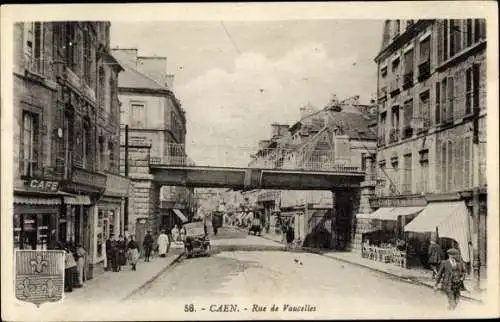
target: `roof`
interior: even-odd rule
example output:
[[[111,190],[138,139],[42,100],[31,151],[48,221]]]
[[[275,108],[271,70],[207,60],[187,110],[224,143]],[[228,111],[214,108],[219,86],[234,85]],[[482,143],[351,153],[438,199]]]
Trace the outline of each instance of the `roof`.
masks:
[[[167,87],[157,82],[153,79],[147,75],[139,71],[128,63],[125,60],[115,56],[115,58],[125,70],[119,74],[118,84],[120,88],[150,89],[155,90],[168,90]]]
[[[373,119],[362,114],[348,112],[348,111],[335,112],[333,111],[326,111],[331,114],[328,123],[328,127],[333,127],[337,126],[342,127],[344,134],[353,139],[368,140],[377,140],[377,135],[370,128],[370,126],[373,121]]]

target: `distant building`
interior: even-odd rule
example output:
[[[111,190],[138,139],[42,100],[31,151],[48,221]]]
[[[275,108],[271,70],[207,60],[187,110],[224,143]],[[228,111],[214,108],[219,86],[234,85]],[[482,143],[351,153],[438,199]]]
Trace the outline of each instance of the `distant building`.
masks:
[[[475,178],[481,188],[479,234],[483,237],[479,247],[481,264],[486,266],[486,149],[486,42],[485,21],[480,19],[462,19],[458,20],[386,20],[381,49],[376,58],[378,77],[378,121],[377,176],[386,178],[385,182],[377,186],[375,195],[371,200],[374,221],[383,211],[391,211],[398,228],[397,238],[404,238],[403,229],[409,230],[410,243],[416,242],[415,247],[424,249],[430,235],[425,238],[425,234],[437,233],[446,247],[458,247],[467,263],[471,260],[470,237],[472,233],[468,221],[472,216],[472,189]],[[479,167],[473,168],[473,143],[475,111],[477,111],[479,139]],[[445,219],[443,209],[450,212]]]
[[[366,160],[374,157],[376,150],[376,134],[371,128],[375,122],[371,112],[371,106],[361,104],[355,99],[341,102],[334,97],[323,109],[316,109],[310,104],[301,108],[301,119],[290,127],[286,125],[272,124],[271,139],[259,142],[259,149],[248,166],[252,167],[317,170],[327,170],[339,167],[355,167],[366,171]],[[296,191],[257,190],[256,195],[256,202],[263,210],[265,221],[273,232],[279,233],[281,225],[285,220],[293,224],[296,238],[307,246],[311,246],[344,249],[350,247],[352,231],[351,220],[343,217],[340,210],[335,212],[335,197],[331,191]],[[315,233],[318,229],[325,233],[322,241],[313,240]]]
[[[185,112],[175,95],[172,88],[173,76],[167,73],[167,59],[163,57],[140,57],[136,48],[132,49],[112,49],[113,55],[123,67],[125,71],[119,75],[119,95],[121,103],[120,116],[122,130],[121,135],[122,158],[124,158],[125,137],[124,128],[128,124],[129,132],[129,146],[139,145],[151,147],[146,162],[157,163],[173,163],[186,161],[185,152],[176,145],[185,143],[186,127],[186,119]],[[139,164],[136,168],[133,162],[141,162],[145,160],[129,160],[129,174],[134,180],[134,194],[129,203],[129,217],[127,221],[129,231],[134,232],[136,221],[149,220],[149,227],[154,229],[165,228],[170,230],[175,223],[179,223],[193,215],[193,190],[182,187],[162,187],[157,202],[160,207],[160,214],[154,213],[156,208],[154,204],[144,204],[144,199],[139,196],[143,193],[147,193],[153,184],[151,176],[147,173],[141,173],[144,168]],[[121,172],[125,173],[124,163]]]

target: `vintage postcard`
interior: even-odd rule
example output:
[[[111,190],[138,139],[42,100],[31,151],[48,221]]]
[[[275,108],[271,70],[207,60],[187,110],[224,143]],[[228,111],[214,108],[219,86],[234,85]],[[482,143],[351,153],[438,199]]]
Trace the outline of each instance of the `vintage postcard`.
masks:
[[[11,321],[345,319],[479,318],[499,316],[498,151],[498,15],[493,1],[433,2],[401,2],[277,3],[14,5],[1,7],[2,132],[2,319]]]

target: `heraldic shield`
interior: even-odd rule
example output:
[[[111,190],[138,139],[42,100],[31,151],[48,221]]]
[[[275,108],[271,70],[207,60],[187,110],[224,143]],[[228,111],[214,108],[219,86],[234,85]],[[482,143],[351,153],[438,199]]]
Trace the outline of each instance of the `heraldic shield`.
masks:
[[[18,300],[29,302],[35,304],[38,308],[42,303],[49,302],[55,302],[61,300],[63,296],[64,286],[64,266],[65,252],[62,250],[50,250],[46,251],[28,250],[16,250],[15,257],[15,293]]]

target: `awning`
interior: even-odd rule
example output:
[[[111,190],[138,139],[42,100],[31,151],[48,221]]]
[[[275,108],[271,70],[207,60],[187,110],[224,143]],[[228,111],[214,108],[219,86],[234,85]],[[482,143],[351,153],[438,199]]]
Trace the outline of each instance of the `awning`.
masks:
[[[437,228],[439,236],[453,239],[458,242],[462,259],[469,263],[470,259],[469,249],[470,233],[469,213],[466,205],[464,201],[455,201],[453,202],[439,202],[431,203],[411,222],[405,226],[404,230],[414,232],[434,232]]]
[[[397,215],[392,211],[396,208],[381,207],[374,212],[370,214],[370,219],[385,220],[397,220]]]
[[[361,214],[363,213],[358,213],[357,215],[356,213],[356,218],[359,219],[369,219],[371,218],[371,214],[365,214],[367,213]]]
[[[188,220],[182,212],[178,209],[174,208],[173,211],[178,218],[183,222],[187,222]]]
[[[396,207],[398,208],[394,208],[393,213],[397,214],[395,215],[398,216],[408,216],[413,215],[418,213],[424,209],[424,207]]]
[[[86,195],[73,195],[71,196],[65,196],[64,199],[64,203],[68,205],[91,205],[91,203],[90,198]]]
[[[14,196],[14,204],[35,205],[60,205],[61,203],[61,198],[53,197],[42,197],[44,198],[29,196],[16,196],[18,195]]]

